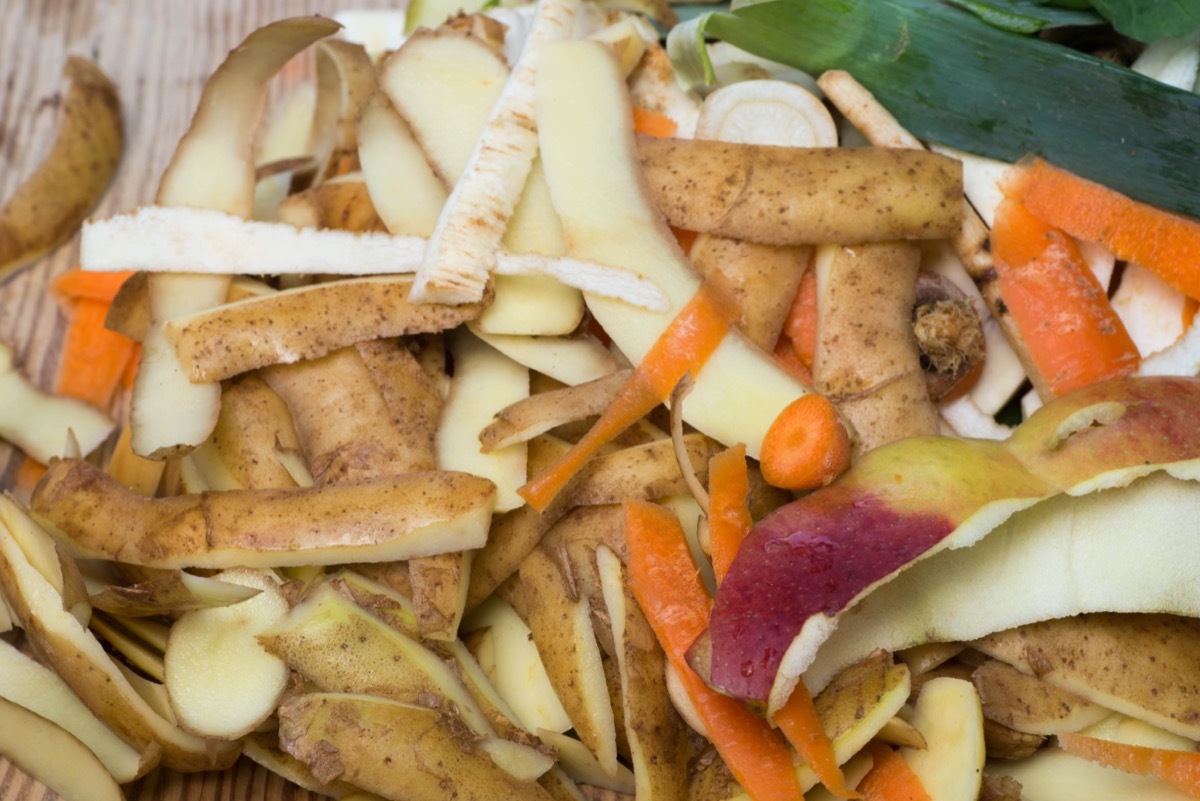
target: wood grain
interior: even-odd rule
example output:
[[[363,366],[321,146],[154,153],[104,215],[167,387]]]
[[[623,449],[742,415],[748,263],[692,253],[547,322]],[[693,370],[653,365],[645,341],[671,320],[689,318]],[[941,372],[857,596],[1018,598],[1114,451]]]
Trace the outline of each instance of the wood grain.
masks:
[[[119,88],[124,110],[127,149],[116,179],[94,214],[102,216],[152,201],[159,178],[188,123],[206,77],[251,30],[271,20],[313,12],[329,16],[347,8],[395,8],[394,0],[0,0],[0,198],[6,198],[33,171],[54,140],[59,96],[64,88],[61,68],[70,54],[93,58]],[[0,285],[0,339],[12,344],[27,375],[44,388],[53,384],[65,321],[46,290],[51,280],[77,262],[78,237]],[[182,775],[160,772],[126,789],[129,801],[259,801],[306,801],[323,797],[294,786],[243,758],[234,769],[218,774]],[[59,797],[0,757],[0,801],[48,801]],[[0,442],[0,489],[9,489],[23,456]]]

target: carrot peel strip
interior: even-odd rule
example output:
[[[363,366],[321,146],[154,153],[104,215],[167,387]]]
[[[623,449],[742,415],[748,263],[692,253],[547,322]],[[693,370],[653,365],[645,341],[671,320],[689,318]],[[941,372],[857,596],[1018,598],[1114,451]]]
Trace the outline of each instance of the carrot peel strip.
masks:
[[[781,735],[743,703],[710,688],[687,663],[686,651],[707,626],[711,601],[704,588],[677,518],[668,510],[647,502],[626,500],[624,506],[630,588],[705,725],[709,738],[739,783],[755,801],[795,801],[802,796],[790,749]]]
[[[1058,735],[1059,745],[1066,751],[1094,762],[1129,773],[1146,776],[1153,776],[1194,796],[1200,797],[1200,752],[1169,750],[1110,741],[1074,733],[1062,733]]]
[[[1120,193],[1056,167],[1041,159],[1035,159],[1018,168],[1006,183],[1005,194],[1021,202],[1033,215],[1079,239],[1102,243],[1119,258],[1136,262],[1158,274],[1162,279],[1190,297],[1200,299],[1200,221],[1170,213],[1130,198]]]
[[[540,511],[545,509],[591,456],[668,397],[686,373],[696,374],[723,340],[737,314],[736,306],[717,286],[706,281],[661,334],[610,405],[588,432],[554,465],[521,487],[518,492],[532,507]]]
[[[812,696],[802,680],[796,686],[786,703],[775,714],[773,719],[788,741],[804,759],[824,786],[834,795],[847,799],[862,798],[862,794],[855,792],[846,786],[845,777],[837,761],[832,743],[819,718]]]
[[[997,207],[992,235],[992,250],[999,281],[1000,294],[1038,372],[1054,397],[1094,383],[1131,374],[1140,362],[1140,354],[1097,279],[1087,267],[1074,239],[1043,221],[1013,197],[1006,197]]]
[[[678,129],[677,123],[668,116],[644,107],[635,105],[632,110],[633,116],[634,129],[637,133],[660,138],[670,138],[676,136]]]
[[[745,446],[740,443],[711,457],[709,464],[709,536],[714,572],[718,583],[724,578],[740,546],[752,527],[752,520],[746,504],[749,488]]]
[[[867,801],[932,801],[919,778],[900,754],[888,745],[875,741],[868,746],[867,750],[873,760],[872,766],[857,787]]]
[[[86,298],[107,303],[112,302],[120,288],[133,273],[132,271],[110,272],[91,272],[76,268],[67,271],[57,277],[51,284],[51,291],[59,299],[65,301]]]
[[[57,394],[78,398],[102,409],[108,408],[133,356],[136,344],[133,340],[105,328],[104,323],[109,307],[107,302],[87,297],[80,297],[70,302],[70,322],[67,330],[55,388]]]
[[[817,336],[817,292],[816,271],[808,268],[801,280],[785,320],[784,331],[791,343],[797,359],[811,373],[814,361]]]

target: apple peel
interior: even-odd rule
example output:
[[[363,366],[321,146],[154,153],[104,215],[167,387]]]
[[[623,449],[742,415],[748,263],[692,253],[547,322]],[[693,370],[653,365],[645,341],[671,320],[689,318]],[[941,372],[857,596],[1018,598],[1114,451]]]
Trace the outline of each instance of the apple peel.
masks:
[[[1002,442],[929,437],[905,439],[871,452],[835,483],[781,508],[761,521],[744,544],[716,598],[710,624],[713,684],[739,697],[767,701],[770,711],[780,706],[802,675],[810,691],[817,692],[837,670],[879,647],[896,649],[929,641],[971,639],[1012,625],[1085,611],[1164,611],[1200,615],[1200,597],[1179,574],[1195,576],[1200,555],[1178,528],[1178,522],[1200,513],[1200,492],[1166,478],[1088,500],[1076,496],[1126,486],[1150,473],[1165,472],[1181,480],[1200,480],[1200,424],[1193,415],[1200,400],[1200,380],[1185,378],[1132,378],[1095,385],[1047,404]],[[1065,592],[1047,601],[1063,582],[1061,569],[1050,576],[1012,543],[1016,531],[1041,558],[1067,567],[1075,578],[1102,575],[1108,582],[1116,567],[1157,553],[1176,580],[1138,581],[1136,576],[1091,595]],[[1074,522],[1096,503],[1105,508],[1088,531]],[[957,551],[926,565],[923,561],[943,551]],[[985,628],[971,635],[961,621]],[[976,545],[996,531],[995,544]],[[1022,511],[1051,498],[1045,509]],[[1057,537],[1054,549],[1041,543]]]

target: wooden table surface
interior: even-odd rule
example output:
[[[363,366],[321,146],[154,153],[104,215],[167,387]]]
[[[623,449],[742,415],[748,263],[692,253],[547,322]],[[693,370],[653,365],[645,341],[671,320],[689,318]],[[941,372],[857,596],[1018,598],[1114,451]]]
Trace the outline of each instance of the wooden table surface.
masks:
[[[94,214],[102,216],[152,201],[161,174],[188,123],[206,77],[250,31],[271,20],[314,12],[330,16],[343,9],[395,7],[402,0],[0,0],[0,198],[7,198],[49,150],[57,125],[57,100],[64,87],[61,70],[69,55],[85,55],[98,63],[120,89],[126,129],[126,151],[116,179]],[[46,290],[51,279],[77,263],[78,237],[0,285],[0,339],[11,344],[27,375],[43,387],[52,385],[65,322]],[[320,798],[289,784],[244,759],[233,770],[220,774],[185,776],[158,773],[128,789],[129,799],[259,800],[282,801]],[[0,758],[0,801],[37,801],[59,797]],[[0,489],[9,487],[23,456],[0,443]]]

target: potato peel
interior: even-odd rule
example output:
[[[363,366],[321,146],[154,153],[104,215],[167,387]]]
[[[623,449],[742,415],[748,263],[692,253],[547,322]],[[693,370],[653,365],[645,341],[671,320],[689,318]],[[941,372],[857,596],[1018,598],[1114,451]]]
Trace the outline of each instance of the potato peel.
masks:
[[[96,64],[75,55],[68,59],[63,71],[71,84],[62,102],[61,120],[55,141],[49,153],[32,174],[19,186],[0,211],[0,279],[7,277],[41,257],[73,235],[99,200],[115,174],[124,148],[124,136],[118,90]]]

